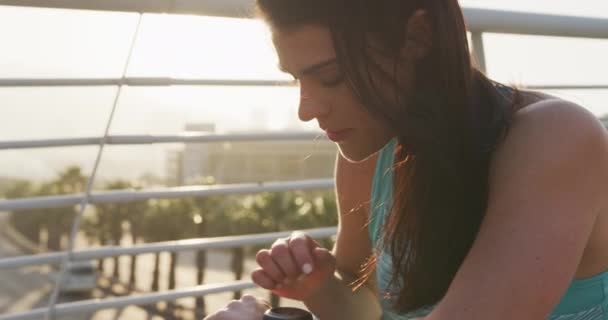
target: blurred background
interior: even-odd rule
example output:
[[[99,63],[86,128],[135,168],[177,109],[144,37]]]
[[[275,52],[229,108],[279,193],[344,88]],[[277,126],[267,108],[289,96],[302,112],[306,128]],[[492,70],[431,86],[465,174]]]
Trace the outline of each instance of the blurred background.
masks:
[[[75,240],[75,250],[115,246],[129,246],[173,240],[232,236],[337,226],[336,205],[331,180],[337,148],[317,131],[316,123],[301,123],[297,118],[298,88],[289,83],[290,77],[279,71],[267,28],[257,20],[198,15],[120,12],[25,7],[0,5],[0,128],[0,172],[0,254],[2,258],[44,254],[67,249],[70,231],[80,207],[76,205],[14,209],[15,200],[78,194],[85,192],[100,150],[96,144],[49,148],[12,148],[18,142],[105,136],[132,137],[244,136],[261,133],[276,137],[268,139],[185,143],[174,139],[167,143],[141,144],[109,144],[104,147],[92,186],[92,193],[107,194],[113,191],[163,191],[210,190],[234,186],[313,181],[321,183],[319,187],[289,187],[287,191],[223,193],[201,197],[162,197],[115,203],[98,203],[87,206]],[[539,89],[585,106],[601,119],[608,113],[608,39],[484,33],[485,65],[488,76],[503,83]],[[124,255],[74,263],[67,269],[68,279],[61,288],[58,303],[135,295],[245,279],[256,265],[252,257],[262,244],[230,248]],[[276,304],[293,305],[300,304],[275,298],[259,288],[242,290],[79,314],[65,319],[197,319],[249,291]],[[0,317],[48,306],[58,268],[39,264],[14,268],[0,266]],[[462,6],[481,8],[608,19],[608,4],[601,0],[509,0],[461,0]],[[12,80],[46,80],[123,79],[183,79],[185,83],[177,85],[73,85],[11,85]],[[286,133],[297,133],[304,137],[295,139],[276,138]],[[331,248],[332,238],[325,236],[322,243]]]

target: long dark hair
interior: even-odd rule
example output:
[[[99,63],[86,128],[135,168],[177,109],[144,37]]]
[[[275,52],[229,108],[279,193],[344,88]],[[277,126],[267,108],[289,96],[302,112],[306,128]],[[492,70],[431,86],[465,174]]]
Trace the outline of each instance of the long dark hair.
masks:
[[[515,91],[491,81],[472,66],[463,14],[457,0],[256,0],[259,11],[272,28],[294,28],[307,24],[319,24],[328,27],[332,35],[339,63],[352,90],[361,103],[375,115],[385,120],[398,134],[398,145],[394,164],[394,202],[383,228],[383,241],[393,260],[392,284],[401,284],[395,306],[399,311],[406,312],[436,303],[443,297],[477,234],[487,205],[488,189],[487,185],[489,162],[492,151],[506,134],[519,96]],[[409,96],[399,92],[398,59],[406,35],[405,24],[417,9],[425,10],[432,29],[432,49],[416,66],[414,93]],[[370,36],[382,46],[382,55],[393,59],[398,65],[392,73],[382,70],[370,54]],[[378,90],[378,85],[372,76],[379,74],[394,87],[397,99],[389,99]],[[383,247],[376,252],[386,252]]]

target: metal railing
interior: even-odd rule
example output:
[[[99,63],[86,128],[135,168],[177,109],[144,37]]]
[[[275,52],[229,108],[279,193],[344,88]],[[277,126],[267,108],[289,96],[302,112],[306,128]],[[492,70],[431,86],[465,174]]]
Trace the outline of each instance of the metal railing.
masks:
[[[71,257],[73,261],[84,261],[126,255],[136,255],[149,253],[190,251],[195,250],[222,249],[257,245],[270,243],[279,238],[288,236],[291,232],[276,232],[274,233],[269,233],[250,235],[195,239],[189,239],[136,245],[128,247],[120,246],[107,246],[100,248],[73,252]],[[66,254],[65,252],[55,252],[35,255],[6,258],[0,260],[0,269],[9,268],[17,268],[31,265],[52,264],[58,264]],[[328,227],[305,230],[312,238],[318,239],[327,238],[335,235],[336,227]]]
[[[465,8],[464,12],[472,35],[473,48],[481,69],[485,70],[485,57],[483,37],[484,32],[608,39],[608,19],[572,17],[470,8]],[[127,190],[76,195],[30,198],[0,201],[0,210],[11,211],[23,209],[42,208],[90,203],[122,202],[156,198],[201,197],[209,195],[326,188],[334,187],[332,179],[277,183],[261,183],[226,186],[198,186],[137,191]],[[244,17],[249,15],[253,1],[249,0],[115,0],[93,1],[69,0],[0,0],[0,5],[10,5],[74,9],[124,11],[144,13],[179,13]],[[0,259],[0,268],[13,268],[37,264],[56,264],[65,261],[67,256],[74,260],[86,260],[123,255],[218,248],[238,247],[246,244],[267,243],[288,233],[274,233],[257,235],[208,239],[195,239],[147,244],[128,247],[109,246],[92,250],[52,253]],[[112,136],[66,139],[54,139],[19,141],[0,141],[0,150],[9,149],[64,147],[88,145],[166,143],[203,143],[217,141],[245,141],[283,139],[309,139],[319,136],[315,132],[271,135],[231,135],[219,136],[198,134],[170,136]],[[254,85],[294,85],[289,81],[247,81],[156,78],[124,78],[117,79],[0,79],[0,87],[49,86],[126,86],[213,85],[249,86]],[[61,315],[156,302],[249,288],[254,285],[248,281],[217,285],[208,285],[131,297],[113,298],[100,301],[85,301],[53,305],[55,315]],[[25,313],[0,316],[0,320],[37,319],[48,313],[48,309],[37,309]],[[580,86],[534,86],[540,89],[607,89],[608,84]],[[309,230],[314,237],[323,238],[335,234],[335,227]]]
[[[9,79],[11,78],[0,79],[0,87],[65,87],[80,86],[84,87],[91,86],[143,86],[147,87],[170,86],[294,86],[296,82],[288,80],[224,80],[202,79],[189,79],[167,78],[145,77],[129,77],[125,78],[98,78],[84,79],[80,78],[76,79]]]
[[[463,8],[469,30],[473,33],[481,33],[485,32],[572,37],[593,38],[608,38],[608,19],[565,16],[498,10],[475,8]],[[69,0],[0,0],[0,5],[22,6],[73,9],[114,11],[146,13],[165,13],[199,15],[214,15],[230,17],[250,17],[253,11],[254,0],[115,0],[93,1]]]
[[[314,180],[308,180],[285,182],[263,182],[246,184],[230,185],[193,186],[166,188],[162,188],[151,190],[127,190],[96,192],[91,194],[88,198],[90,204],[118,203],[131,202],[153,199],[173,199],[191,197],[201,197],[223,195],[248,194],[266,192],[273,192],[297,190],[305,190],[324,189],[333,187],[334,183],[333,179],[318,179]],[[82,194],[74,195],[38,197],[0,201],[0,211],[11,211],[31,209],[56,208],[72,206],[80,204],[86,197]]]
[[[100,248],[73,252],[70,261],[83,261],[120,256],[134,255],[163,252],[177,252],[199,250],[223,249],[271,243],[278,238],[288,236],[291,232],[279,232],[251,235],[213,238],[191,239],[144,244],[126,247],[122,246],[107,246]],[[107,298],[103,300],[90,300],[68,303],[58,304],[54,314],[58,316],[86,312],[93,312],[104,309],[125,307],[131,305],[144,305],[164,301],[171,301],[182,298],[204,296],[210,294],[243,290],[256,287],[252,281],[235,281],[227,284],[208,284],[187,288],[120,298]],[[5,258],[0,260],[0,269],[21,267],[44,264],[58,264],[66,257],[66,252],[57,252],[20,257]],[[44,316],[47,310],[46,308],[39,308],[21,314],[0,316],[0,320],[37,320]],[[317,239],[327,238],[336,234],[336,227],[329,227],[305,230],[312,238]]]

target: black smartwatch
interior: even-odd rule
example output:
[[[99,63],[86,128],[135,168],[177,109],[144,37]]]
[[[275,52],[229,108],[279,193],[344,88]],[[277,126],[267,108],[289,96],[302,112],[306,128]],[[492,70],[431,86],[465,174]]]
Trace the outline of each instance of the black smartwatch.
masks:
[[[276,307],[278,308],[273,308],[266,311],[264,315],[263,320],[313,320],[313,316],[310,312],[298,308],[284,307]]]

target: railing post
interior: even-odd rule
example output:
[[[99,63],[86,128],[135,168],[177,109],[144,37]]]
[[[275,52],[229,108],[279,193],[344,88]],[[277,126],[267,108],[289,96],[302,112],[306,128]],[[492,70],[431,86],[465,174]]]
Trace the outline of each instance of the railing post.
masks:
[[[487,72],[487,68],[485,56],[485,52],[483,38],[483,32],[479,31],[473,31],[472,34],[472,44],[474,56],[475,60],[476,60],[478,69],[485,74]]]

